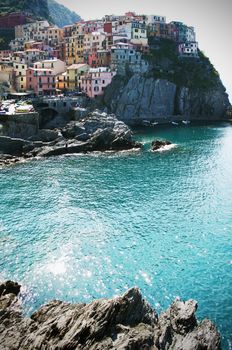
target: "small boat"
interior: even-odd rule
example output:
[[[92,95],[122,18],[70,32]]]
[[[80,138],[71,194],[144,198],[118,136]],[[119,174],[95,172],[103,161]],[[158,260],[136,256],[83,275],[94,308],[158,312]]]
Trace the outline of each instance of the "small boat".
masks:
[[[190,121],[188,120],[183,120],[182,123],[186,125],[190,124]]]
[[[172,121],[171,124],[174,125],[178,126],[179,124],[176,122]]]
[[[143,125],[148,126],[152,125],[151,124],[150,121],[146,120],[143,120]]]
[[[152,122],[151,125],[154,126],[158,125],[160,123],[156,122]]]

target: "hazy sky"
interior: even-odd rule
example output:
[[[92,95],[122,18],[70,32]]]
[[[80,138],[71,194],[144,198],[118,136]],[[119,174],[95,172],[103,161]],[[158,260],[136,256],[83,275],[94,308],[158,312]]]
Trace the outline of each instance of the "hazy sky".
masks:
[[[76,12],[84,19],[102,18],[106,14],[123,14],[128,11],[134,11],[139,14],[151,14],[164,15],[167,17],[167,21],[176,20],[185,22],[188,25],[194,26],[195,28],[200,49],[208,56],[218,71],[230,97],[232,103],[232,0],[141,0],[99,0],[95,1],[73,0],[58,0],[58,1]]]

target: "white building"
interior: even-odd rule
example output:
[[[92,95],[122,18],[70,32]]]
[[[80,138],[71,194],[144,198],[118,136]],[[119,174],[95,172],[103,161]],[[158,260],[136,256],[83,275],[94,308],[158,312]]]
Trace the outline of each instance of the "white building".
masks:
[[[184,42],[179,44],[179,53],[181,57],[191,57],[198,58],[198,43],[196,42]]]
[[[147,15],[146,18],[146,24],[148,25],[156,23],[166,23],[166,18],[165,16],[155,15]]]
[[[62,61],[58,59],[55,58],[53,59],[44,60],[37,62],[34,63],[34,68],[37,69],[45,69],[49,70],[50,69],[53,73],[55,75],[61,74],[61,73],[65,72],[66,68],[65,62]]]
[[[117,73],[124,76],[127,71],[128,70],[133,73],[145,73],[148,69],[148,63],[142,58],[142,54],[134,49],[132,44],[123,43],[119,43],[111,47],[111,69],[117,71]]]
[[[187,42],[194,42],[196,41],[196,37],[194,27],[187,27],[186,34],[186,38]]]

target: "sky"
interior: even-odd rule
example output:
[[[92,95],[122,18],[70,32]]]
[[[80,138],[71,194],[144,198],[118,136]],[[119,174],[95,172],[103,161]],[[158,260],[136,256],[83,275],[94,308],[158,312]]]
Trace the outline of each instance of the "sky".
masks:
[[[181,21],[190,26],[194,26],[196,31],[196,37],[200,48],[211,61],[219,73],[223,83],[226,88],[232,104],[232,0],[140,0],[99,0],[95,1],[71,0],[59,0],[57,1],[78,13],[84,20],[101,18],[106,14],[123,14],[129,11],[133,11],[139,14],[144,14],[165,15],[168,21],[176,20]]]

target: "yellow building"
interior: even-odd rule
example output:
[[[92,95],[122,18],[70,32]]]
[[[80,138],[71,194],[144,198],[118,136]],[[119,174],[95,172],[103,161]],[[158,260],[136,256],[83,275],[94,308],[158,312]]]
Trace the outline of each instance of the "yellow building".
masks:
[[[64,72],[64,73],[57,75],[56,85],[56,89],[58,90],[62,90],[67,89],[67,72]]]
[[[74,64],[68,67],[67,68],[67,89],[72,90],[80,90],[81,88],[81,77],[82,77],[84,73],[88,71],[89,67],[87,64]]]
[[[27,64],[18,62],[13,62],[14,76],[14,83],[16,91],[21,92],[25,92],[27,89],[26,72],[28,67]]]
[[[69,65],[81,63],[85,62],[84,61],[84,57],[83,52],[84,54],[84,49],[83,42],[84,36],[83,34],[79,34],[77,35],[65,38],[66,44],[65,53],[66,51],[66,63]]]
[[[74,64],[68,67],[67,66],[67,71],[64,73],[57,76],[56,88],[59,90],[65,90],[63,89],[72,90],[81,90],[81,77],[89,70],[89,66],[86,64]]]

